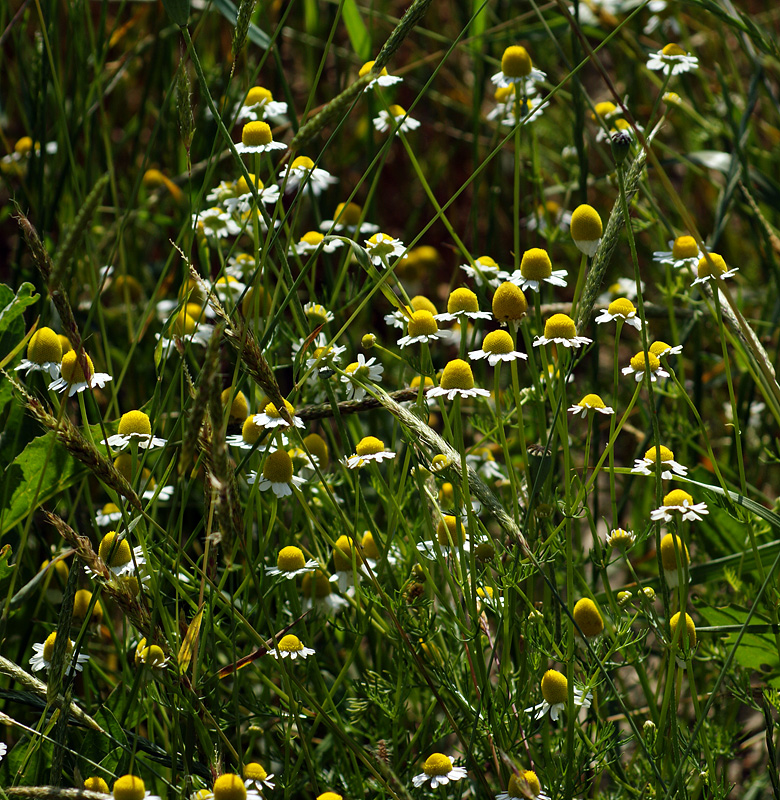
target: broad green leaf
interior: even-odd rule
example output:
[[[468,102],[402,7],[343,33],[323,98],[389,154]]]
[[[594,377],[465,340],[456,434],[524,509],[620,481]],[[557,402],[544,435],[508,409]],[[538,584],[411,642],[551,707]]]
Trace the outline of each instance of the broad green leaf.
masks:
[[[362,19],[357,5],[355,0],[344,0],[342,8],[342,15],[347,31],[353,49],[363,61],[369,60],[371,49],[370,35]]]
[[[33,440],[15,459],[4,475],[0,488],[0,497],[8,497],[6,505],[0,512],[0,534],[5,533],[42,504],[80,480],[87,471],[85,467],[75,460],[57,440],[53,430]]]
[[[101,733],[90,731],[85,735],[79,751],[82,756],[92,762],[98,763],[111,773],[115,773],[126,756],[124,749],[127,745],[127,735],[108,706],[105,702],[94,716],[94,718],[106,733]],[[85,764],[82,770],[87,774],[95,774],[92,768]],[[109,700],[114,700],[113,695]]]
[[[12,350],[24,336],[24,321],[22,315],[25,309],[39,299],[39,295],[35,294],[35,287],[30,283],[25,282],[20,286],[18,291],[15,295],[9,286],[0,283],[0,359]]]
[[[167,13],[173,22],[179,26],[183,26],[187,24],[190,10],[190,0],[162,0],[163,5]]]

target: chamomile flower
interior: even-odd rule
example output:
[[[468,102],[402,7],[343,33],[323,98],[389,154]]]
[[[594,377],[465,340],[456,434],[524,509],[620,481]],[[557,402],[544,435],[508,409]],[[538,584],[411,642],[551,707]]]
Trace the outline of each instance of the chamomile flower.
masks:
[[[141,778],[130,774],[126,774],[115,781],[113,787],[113,800],[162,800],[158,795],[152,795],[150,791],[145,789],[145,784]]]
[[[492,309],[494,317],[500,322],[502,326],[510,322],[517,322],[523,318],[527,312],[528,304],[523,291],[512,282],[507,281],[502,283],[497,287],[492,299]]]
[[[89,791],[97,792],[106,795],[110,794],[108,785],[104,779],[98,776],[93,776],[85,779],[84,781],[83,788]],[[2,749],[3,745],[0,745],[0,750]]]
[[[271,489],[276,497],[281,498],[292,494],[292,486],[299,488],[306,482],[294,474],[292,459],[286,450],[281,448],[267,454],[260,478],[254,470],[247,475],[247,482],[253,485],[257,480],[259,491],[265,491]]]
[[[659,377],[669,377],[669,373],[661,367],[659,358],[651,352],[648,352],[646,359],[644,351],[640,351],[631,358],[629,366],[622,369],[622,374],[627,375],[633,374],[636,382],[640,382],[644,379],[645,372],[649,370],[652,383],[656,382]]]
[[[637,295],[637,286],[636,281],[632,278],[618,278],[618,280],[610,285],[606,292],[602,293],[597,299],[597,303],[602,304],[607,304],[616,299],[623,297],[632,301],[636,299]],[[645,285],[642,281],[641,286],[641,291],[644,291]]]
[[[135,649],[134,662],[137,668],[147,667],[151,670],[160,670],[165,668],[170,661],[160,646],[155,644],[148,645],[145,637],[138,642]]]
[[[151,432],[151,424],[148,416],[143,412],[137,410],[124,413],[119,421],[118,433],[109,437],[101,443],[115,450],[123,450],[134,441],[140,449],[155,449],[166,445],[167,440],[155,437]]]
[[[333,312],[328,309],[323,305],[310,300],[303,307],[304,314],[312,327],[322,326],[335,320]]]
[[[397,76],[390,76],[386,68],[383,68],[378,76],[370,81],[363,92],[367,92],[377,85],[381,87],[387,87],[402,82],[403,79]],[[371,72],[374,68],[375,61],[369,61],[362,65],[359,71],[359,77],[363,77]]]
[[[276,150],[286,150],[288,146],[281,142],[274,141],[270,127],[266,122],[258,121],[252,121],[245,124],[243,128],[241,142],[236,144],[236,148],[237,152],[242,154],[259,153],[264,153]]]
[[[387,110],[380,110],[378,116],[373,119],[373,123],[376,130],[383,133],[389,129],[395,129],[395,135],[399,135],[402,132],[407,133],[420,127],[421,122],[409,116],[404,108],[399,105],[394,104],[389,106]]]
[[[594,601],[589,598],[582,598],[575,604],[572,614],[574,620],[579,628],[578,635],[582,635],[589,640],[594,640],[598,638],[602,635],[604,628],[604,622],[598,607]]]
[[[419,310],[412,313],[408,321],[407,330],[407,335],[400,338],[397,342],[398,346],[402,349],[412,344],[419,343],[428,343],[433,342],[446,336],[446,332],[439,330],[436,317],[426,310]]]
[[[541,284],[545,282],[555,286],[566,287],[566,270],[553,270],[551,261],[548,252],[541,248],[532,248],[524,252],[521,262],[520,270],[512,273],[502,272],[499,276],[518,285],[523,290],[530,290],[539,292]]]
[[[396,454],[394,451],[387,449],[383,441],[377,437],[371,436],[366,436],[361,439],[356,446],[356,452],[352,455],[341,460],[350,469],[355,469],[361,467],[370,462],[381,462],[381,461],[394,458]]]
[[[278,117],[287,113],[287,102],[274,101],[271,91],[262,86],[255,86],[250,89],[242,105],[237,117],[238,120],[261,121],[265,119]]]
[[[277,428],[286,429],[290,426],[281,415],[275,404],[268,402],[262,412],[253,416],[255,425],[269,429]],[[296,416],[294,407],[286,400],[284,400],[284,405],[292,421],[293,426],[300,428],[304,428],[304,422],[300,417]]]
[[[568,682],[566,676],[553,668],[545,672],[541,682],[541,687],[543,702],[535,706],[525,709],[525,713],[533,713],[535,719],[542,719],[549,710],[552,721],[557,721],[561,711],[565,709],[568,702]],[[574,704],[576,708],[584,707],[589,708],[591,704],[591,692],[586,693],[576,685],[573,690]]]
[[[665,357],[671,355],[675,355],[681,353],[683,349],[683,345],[672,346],[662,341],[655,341],[649,348],[649,352],[659,358]]]
[[[268,774],[264,768],[257,762],[249,762],[244,765],[243,775],[244,779],[244,785],[246,789],[252,789],[258,792],[262,792],[264,788],[271,789],[275,788],[275,784],[272,779],[274,778],[274,774]]]
[[[660,476],[665,480],[669,480],[673,478],[675,474],[681,476],[687,475],[688,469],[674,460],[674,453],[668,448],[663,445],[657,448],[655,447],[650,448],[645,454],[643,458],[636,460],[631,472],[648,476],[654,474],[656,467],[659,463],[663,471]]]
[[[47,670],[51,668],[57,634],[56,631],[50,634],[43,643],[32,643],[34,654],[29,661],[33,671]],[[76,672],[81,672],[85,663],[89,662],[89,655],[80,652],[75,660],[71,659],[71,663],[67,669],[67,675],[71,676]],[[66,660],[73,650],[73,644],[69,638],[66,650]]]
[[[439,753],[434,753],[427,758],[423,765],[423,772],[412,779],[413,785],[417,788],[429,782],[432,789],[466,778],[468,774],[466,768],[453,766],[452,760],[446,755]]]
[[[308,255],[320,250],[326,253],[332,253],[344,245],[343,240],[333,237],[326,238],[324,234],[317,231],[307,231],[293,247],[293,251],[299,255]]]
[[[92,389],[97,387],[103,388],[113,377],[106,373],[96,373],[91,359],[84,351],[83,356],[88,368],[89,377],[85,376],[74,349],[63,354],[60,366],[60,377],[53,381],[48,386],[49,390],[61,393],[68,389],[68,397],[72,397],[88,388]]]
[[[435,318],[437,314],[437,310],[435,306],[427,297],[421,295],[417,295],[411,298],[409,306],[405,306],[403,309],[399,308],[391,313],[384,316],[385,323],[391,326],[403,330],[407,325],[413,312],[418,311],[427,311]]]
[[[122,519],[122,511],[113,503],[109,502],[104,505],[100,513],[96,514],[95,521],[99,527],[104,527],[115,523]]]
[[[640,331],[642,326],[641,320],[637,314],[637,310],[631,301],[626,298],[618,298],[610,303],[607,309],[603,309],[595,319],[596,323],[601,324],[610,322],[619,319],[623,320],[626,324],[630,325]]]
[[[564,314],[555,314],[545,321],[544,335],[536,337],[533,343],[533,347],[554,343],[560,344],[567,348],[578,348],[583,345],[590,344],[592,340],[586,337],[578,336],[576,330],[574,321],[568,316]]]
[[[249,278],[255,271],[257,265],[254,256],[247,253],[236,252],[235,254],[229,257],[225,269],[225,274],[240,279]]]
[[[306,560],[303,551],[299,548],[295,546],[288,546],[280,549],[277,559],[277,565],[274,567],[266,567],[265,571],[267,576],[275,576],[280,575],[287,579],[292,579],[296,577],[313,571],[319,566],[316,560]]]
[[[375,234],[369,239],[364,241],[364,245],[371,261],[375,266],[387,266],[389,257],[400,257],[404,255],[405,251],[405,245],[399,240],[381,232]]]
[[[606,536],[606,543],[609,548],[618,548],[624,550],[630,549],[636,543],[636,534],[632,531],[621,528],[615,528]]]
[[[176,339],[183,343],[193,343],[206,347],[213,332],[213,326],[201,321],[203,314],[193,308],[191,303],[185,307],[181,309],[168,326],[168,332],[171,338],[162,336],[158,334],[155,335],[158,340],[162,340],[162,349],[165,354],[175,345]],[[190,312],[196,313],[194,317]]]
[[[524,84],[529,81],[536,82],[544,80],[547,74],[534,68],[530,56],[525,48],[521,46],[511,46],[506,48],[502,56],[501,65],[501,71],[491,76],[491,82],[500,87],[505,87],[515,83]]]
[[[263,425],[260,425],[255,422],[256,415],[249,415],[243,422],[241,434],[230,435],[226,437],[226,443],[230,446],[249,450],[254,448],[259,452],[265,452],[271,447],[272,441],[270,436],[266,438],[263,442],[258,443],[261,437],[271,429]],[[281,442],[277,441],[283,448],[288,444],[287,439],[283,434]]]
[[[655,251],[653,254],[653,259],[656,263],[669,265],[679,269],[686,267],[694,268],[703,254],[692,236],[686,235],[682,235],[668,242],[669,251]]]
[[[516,88],[517,84],[497,87],[494,93],[495,106],[487,115],[487,120],[496,121],[501,125],[512,127],[516,124],[515,114],[519,99],[520,113],[521,119],[527,123],[532,121],[540,116],[546,106],[540,97],[536,96],[534,82],[526,81],[525,87],[521,88],[518,97]]]
[[[362,221],[363,211],[362,207],[355,202],[337,204],[334,219],[323,221],[320,225],[320,230],[324,232],[340,233],[354,237],[358,233],[362,235],[370,235],[378,232],[379,227],[373,223]]]
[[[570,232],[574,243],[580,251],[590,257],[594,256],[600,243],[603,232],[603,224],[601,218],[596,209],[587,204],[581,204],[572,213],[570,227]]]
[[[452,515],[442,515],[437,524],[435,540],[426,540],[418,543],[415,548],[429,560],[436,560],[438,550],[445,557],[449,556],[453,548],[462,547],[465,552],[469,552],[471,544],[466,537],[466,530],[464,520]]]
[[[348,588],[354,584],[356,573],[366,574],[362,545],[358,544],[348,536],[342,535],[336,541],[333,549],[334,573],[329,579],[331,583],[337,584],[341,592],[346,592]]]
[[[98,550],[98,554],[110,571],[117,577],[134,574],[136,568],[140,568],[146,563],[141,545],[132,549],[124,536],[119,534],[115,531],[109,531],[102,537]]]
[[[33,371],[47,372],[53,380],[60,376],[60,366],[63,354],[62,347],[59,337],[51,328],[41,327],[32,334],[27,346],[27,358],[23,359],[14,370],[19,371],[24,370],[26,374]]]
[[[490,391],[483,389],[475,388],[472,369],[468,362],[461,359],[454,359],[445,365],[439,385],[427,390],[425,397],[429,398],[446,396],[448,400],[452,400],[456,397],[490,397]]]
[[[660,554],[666,582],[671,589],[678,586],[680,582],[680,571],[684,577],[687,573],[690,557],[688,549],[680,537],[668,532],[662,539],[660,545]],[[678,558],[679,558],[681,570],[678,572]]]
[[[569,407],[568,411],[576,415],[581,415],[584,419],[588,414],[588,412],[593,411],[606,415],[610,415],[614,414],[614,408],[606,406],[603,400],[599,395],[590,393],[586,395],[576,404]]]
[[[710,281],[717,281],[732,277],[738,270],[738,268],[729,269],[724,259],[718,254],[709,252],[708,256],[703,256],[698,260],[697,273],[698,277],[692,282],[692,286]]]
[[[235,214],[239,215],[248,213],[254,206],[254,196],[245,177],[241,176],[233,185],[234,189],[233,195],[225,198],[222,202],[228,214]],[[259,202],[268,205],[274,205],[279,201],[280,191],[276,184],[266,187],[259,177],[250,173],[250,178]],[[241,232],[241,227],[231,219],[237,232]],[[263,230],[266,230],[265,221],[261,216],[260,221]]]
[[[315,654],[315,650],[310,648],[305,647],[297,636],[291,634],[287,634],[278,641],[274,650],[269,653],[280,660],[286,659],[293,660],[299,658],[303,659]]]
[[[487,359],[489,364],[494,367],[500,362],[509,362],[517,360],[527,360],[527,354],[514,350],[514,340],[507,331],[500,329],[489,333],[483,338],[482,349],[468,352],[470,360]]]
[[[492,315],[488,312],[480,311],[477,297],[475,293],[467,288],[462,287],[454,290],[449,294],[447,305],[447,312],[436,315],[436,321],[462,321],[464,317],[474,320],[479,319],[490,319]]]
[[[660,50],[650,56],[646,65],[647,69],[654,71],[661,71],[665,75],[670,75],[674,76],[698,69],[698,58],[690,55],[676,43],[669,43]]]
[[[473,260],[472,264],[461,264],[460,268],[465,272],[467,276],[473,279],[477,286],[482,286],[487,284],[493,286],[497,286],[500,280],[499,275],[500,268],[496,261],[490,256],[481,256]]]
[[[466,454],[466,464],[472,468],[486,481],[504,480],[505,476],[489,447],[475,447],[471,452]]]
[[[305,156],[297,156],[292,163],[281,175],[279,179],[281,185],[285,186],[285,193],[290,193],[302,185],[316,197],[330,186],[338,182],[337,178],[327,171],[314,165],[313,160]]]
[[[651,519],[655,521],[662,520],[668,522],[674,519],[678,513],[683,520],[701,520],[701,515],[709,514],[706,503],[694,503],[692,496],[683,490],[675,489],[667,494],[663,499],[662,505],[658,508],[651,511]]]
[[[697,639],[695,624],[692,618],[686,612],[684,615],[684,630],[677,632],[678,625],[683,616],[679,611],[669,620],[672,637],[672,641],[676,641],[677,645],[681,650],[685,651],[696,647]]]
[[[214,207],[192,214],[192,225],[197,232],[208,239],[217,240],[238,235],[241,231],[240,226],[236,223],[228,212],[218,207]]]
[[[378,383],[381,379],[385,367],[378,363],[376,356],[366,360],[362,353],[357,355],[357,361],[350,364],[344,369],[344,374],[340,376],[340,380],[346,384],[348,398],[352,400],[360,400],[365,397],[366,391],[362,384],[363,382]]]
[[[304,574],[300,591],[304,598],[303,609],[308,610],[314,607],[321,607],[328,613],[333,614],[337,613],[348,605],[348,601],[332,591],[331,581],[323,571],[318,569],[311,573]]]
[[[536,800],[550,800],[550,796],[544,793],[539,780],[535,772],[531,770],[524,770],[518,775],[512,775],[509,780],[507,791],[496,795],[495,800],[526,800],[530,797]]]
[[[335,366],[340,364],[341,360],[340,356],[346,351],[346,346],[327,345],[327,338],[324,334],[320,334],[315,341],[315,346],[310,357],[307,358],[305,363],[307,368],[317,367],[317,371],[326,374],[330,374],[330,370]],[[379,371],[380,378],[383,369],[380,364]]]

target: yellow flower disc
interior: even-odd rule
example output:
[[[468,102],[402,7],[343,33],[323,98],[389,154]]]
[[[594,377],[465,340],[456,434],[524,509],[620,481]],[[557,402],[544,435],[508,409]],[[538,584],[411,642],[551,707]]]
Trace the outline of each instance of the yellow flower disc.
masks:
[[[554,314],[545,322],[544,337],[548,339],[562,338],[565,339],[572,339],[577,336],[576,327],[572,318],[564,314]]]
[[[410,304],[413,311],[428,311],[431,315],[435,315],[437,312],[435,305],[426,297],[422,295],[417,295],[411,298]]]
[[[317,570],[313,573],[307,573],[303,576],[301,592],[306,597],[314,597],[317,599],[322,599],[331,595],[331,587],[330,582],[326,574],[320,570]]]
[[[646,369],[645,351],[640,351],[631,358],[630,364],[633,369],[638,372]],[[655,372],[660,366],[660,361],[652,352],[648,352],[649,357],[647,363],[651,372]]]
[[[292,161],[291,169],[299,169],[312,170],[315,166],[313,161],[311,158],[304,156],[298,156]]]
[[[373,69],[375,62],[374,60],[366,62],[360,69],[359,72],[359,77],[362,77],[366,75]],[[380,73],[380,76],[384,76],[388,75],[387,69],[383,68]]]
[[[686,612],[685,617],[685,632],[681,632],[677,641],[679,646],[684,648],[687,646],[694,647],[697,642],[697,636],[694,621]],[[670,619],[670,626],[673,639],[682,613],[678,612]]]
[[[281,570],[287,572],[292,572],[305,568],[305,558],[302,550],[295,546],[288,546],[281,549],[277,558],[277,567]]]
[[[663,47],[662,52],[664,56],[682,56],[687,55],[687,52],[676,43],[669,43]]]
[[[505,49],[501,62],[501,71],[506,77],[513,78],[521,78],[530,75],[532,68],[532,62],[528,53],[524,47],[520,46],[511,46]]]
[[[316,231],[309,231],[301,237],[300,242],[307,244],[314,247],[318,246],[324,239],[324,234]]]
[[[598,636],[603,632],[604,626],[603,619],[596,604],[590,598],[581,598],[575,605],[573,612],[573,616],[575,621],[581,630],[585,637],[590,638]]]
[[[250,762],[244,765],[243,776],[245,779],[257,781],[264,781],[268,776],[266,771],[258,762]]]
[[[356,454],[360,456],[373,455],[386,450],[385,446],[383,441],[376,437],[372,436],[367,436],[360,440],[356,447]]]
[[[572,238],[575,242],[580,241],[586,242],[599,240],[603,233],[603,224],[601,218],[596,209],[587,204],[580,204],[572,213],[570,225],[570,230]]]
[[[464,532],[464,528],[462,524],[459,527],[457,517],[449,515],[445,515],[439,521],[437,525],[437,540],[440,545],[449,547],[450,543],[456,546],[461,545]]]
[[[357,226],[362,214],[362,207],[355,203],[351,202],[347,204],[343,203],[338,204],[336,210],[334,218],[336,223],[349,226]]]
[[[282,652],[298,652],[302,650],[303,646],[298,637],[291,634],[286,634],[278,643],[278,650]]]
[[[655,341],[649,348],[649,353],[658,357],[659,357],[671,348],[670,345],[662,341]]]
[[[342,796],[334,792],[327,791],[321,794],[317,797],[317,800],[343,800]],[[384,69],[383,72],[387,72]]]
[[[690,506],[694,503],[693,498],[690,494],[680,489],[675,489],[666,495],[663,500],[663,506],[682,506],[686,501]]]
[[[247,398],[242,391],[237,391],[234,396],[230,407],[229,416],[231,420],[244,420],[247,418],[249,411]],[[221,401],[224,406],[230,399],[234,392],[234,388],[230,387],[221,392]]]
[[[528,307],[527,301],[521,289],[511,282],[503,282],[496,290],[493,296],[492,303],[492,311],[497,320],[503,322],[520,320],[526,314]]]
[[[329,449],[323,437],[316,433],[312,433],[303,438],[303,443],[308,450],[312,455],[317,457],[320,470],[326,470],[329,464]]]
[[[247,792],[241,777],[235,774],[222,774],[215,782],[213,788],[213,796],[214,800],[246,800]]]
[[[151,435],[151,425],[148,415],[138,410],[133,410],[122,415],[118,428],[118,433],[122,435],[134,434]]]
[[[407,326],[407,332],[410,337],[425,336],[431,336],[437,333],[439,329],[436,321],[428,310],[419,310],[412,313]]]
[[[458,389],[469,390],[474,387],[474,383],[473,374],[470,365],[462,359],[454,359],[446,364],[441,379],[440,384],[443,389]]]
[[[456,314],[460,312],[466,312],[473,313],[479,311],[479,307],[476,294],[468,288],[461,287],[453,291],[449,296],[447,306],[447,312],[451,314]]]
[[[726,272],[728,267],[723,257],[716,253],[709,253],[709,260],[704,256],[698,261],[697,273],[699,278],[710,277],[716,277]]]
[[[290,457],[286,450],[282,449],[278,449],[267,456],[263,469],[263,477],[273,483],[288,483],[292,480],[293,474],[293,465]]]
[[[395,104],[389,106],[389,114],[395,118],[402,117],[406,116],[406,110],[399,105]]]
[[[99,546],[99,557],[110,567],[120,567],[130,562],[132,557],[131,549],[126,539],[122,539],[115,545],[118,535],[116,531],[108,531],[102,539]]]
[[[113,794],[114,800],[142,800],[145,796],[145,785],[142,779],[131,774],[127,774],[116,780],[113,786]]]
[[[27,350],[27,356],[28,360],[37,364],[52,363],[58,363],[62,361],[63,357],[63,349],[58,335],[50,328],[46,327],[42,327],[33,334],[28,343]]]
[[[272,142],[273,138],[270,127],[267,123],[260,121],[251,121],[245,125],[242,131],[242,142],[245,146],[252,147],[264,146]]]
[[[45,661],[51,662],[53,656],[56,639],[56,631],[50,634],[45,640],[42,655]],[[69,638],[66,651],[69,655],[73,647],[72,642]]]
[[[265,431],[264,427],[255,423],[253,416],[247,416],[243,422],[242,431],[242,439],[246,444],[253,445],[257,442],[261,435]]]
[[[596,104],[595,107],[595,114],[600,117],[604,118],[613,114],[617,110],[617,106],[613,103],[609,101],[603,101]]]
[[[372,559],[377,560],[380,558],[380,553],[375,541],[373,535],[370,531],[366,531],[362,538],[362,545],[365,556]]]
[[[485,336],[482,345],[482,351],[495,354],[506,354],[514,351],[514,343],[511,336],[504,330],[497,330],[489,333]]]
[[[104,779],[98,776],[94,776],[85,779],[83,788],[87,790],[106,794],[110,793],[108,785]]]
[[[85,381],[85,377],[82,369],[77,359],[75,350],[71,350],[63,355],[61,363],[61,377],[69,383],[80,383]],[[89,356],[85,352],[85,357],[90,374],[94,374],[94,368],[93,363]]]
[[[626,298],[618,298],[610,303],[607,310],[610,315],[619,315],[627,318],[631,315],[636,313],[636,309],[632,302]]]
[[[674,461],[674,453],[668,448],[662,445],[659,448],[653,447],[648,450],[644,455],[644,459],[655,463],[658,461],[663,462]]]
[[[248,106],[252,106],[259,103],[262,104],[274,100],[271,91],[264,87],[258,86],[250,88],[243,105]]]
[[[81,589],[76,592],[74,599],[73,616],[78,619],[85,619],[92,599],[92,592],[85,589]],[[101,621],[103,614],[102,608],[98,602],[93,607],[91,618],[97,621]]]
[[[578,404],[581,407],[592,409],[602,409],[606,407],[604,402],[600,396],[596,394],[586,394]]]
[[[566,703],[568,699],[568,685],[566,676],[556,670],[551,669],[546,671],[542,679],[541,684],[542,694],[546,702],[552,705],[562,703]]]
[[[539,248],[531,248],[524,253],[521,262],[520,270],[523,277],[529,280],[539,281],[549,277],[552,272],[552,265],[549,255],[546,250]]]
[[[696,257],[699,252],[695,239],[691,236],[687,235],[683,235],[676,238],[673,243],[672,252],[672,257],[677,260],[692,258]]]
[[[675,535],[671,534],[666,534],[662,539],[660,546],[661,559],[664,570],[677,572],[677,553],[679,556],[681,565],[684,566],[689,563],[689,552],[683,541]]]
[[[266,316],[270,308],[271,297],[267,296],[264,287],[258,286],[249,289],[244,296],[241,307],[242,312],[245,317],[250,317],[256,314],[262,317]]]
[[[435,753],[427,758],[423,766],[424,773],[429,776],[441,776],[449,774],[453,768],[452,762],[450,758],[440,753]]]

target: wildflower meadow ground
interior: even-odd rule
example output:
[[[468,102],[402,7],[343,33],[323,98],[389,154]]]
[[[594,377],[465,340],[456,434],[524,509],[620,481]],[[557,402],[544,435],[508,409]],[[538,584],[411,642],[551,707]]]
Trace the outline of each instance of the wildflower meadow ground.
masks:
[[[162,0],[11,0],[0,5],[0,680],[0,798],[72,798],[130,800],[577,799],[778,798],[778,720],[780,716],[780,333],[780,56],[777,8],[751,0],[597,0],[433,2]]]

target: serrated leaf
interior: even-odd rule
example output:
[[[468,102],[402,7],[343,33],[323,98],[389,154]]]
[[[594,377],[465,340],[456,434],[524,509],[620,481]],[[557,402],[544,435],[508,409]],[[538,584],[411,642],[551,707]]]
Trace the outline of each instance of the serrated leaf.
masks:
[[[186,673],[193,656],[197,648],[199,637],[199,633],[203,615],[205,609],[201,608],[194,617],[189,626],[183,642],[178,654],[177,660],[180,674],[182,675]]]

